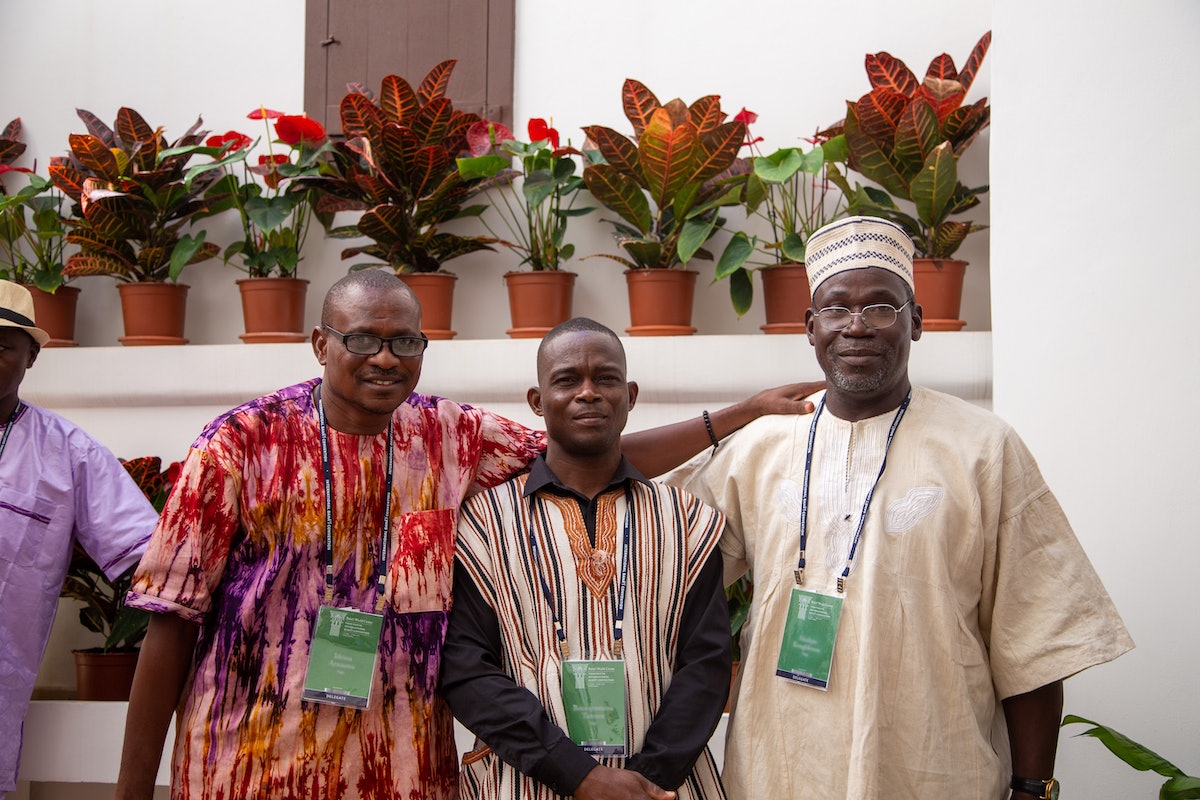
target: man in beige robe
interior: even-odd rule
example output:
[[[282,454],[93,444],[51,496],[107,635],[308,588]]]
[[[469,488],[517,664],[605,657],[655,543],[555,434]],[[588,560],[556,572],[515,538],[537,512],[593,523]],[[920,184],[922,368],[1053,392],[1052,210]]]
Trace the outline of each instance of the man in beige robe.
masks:
[[[996,416],[952,397],[910,384],[907,373],[909,346],[921,337],[921,307],[913,302],[912,242],[900,227],[881,219],[854,218],[827,225],[807,245],[813,304],[807,315],[808,334],[829,386],[814,416],[766,417],[750,424],[667,478],[726,512],[729,525],[722,541],[728,583],[750,569],[754,590],[727,745],[723,779],[730,799],[981,798],[1057,798],[1054,766],[1064,678],[1131,649],[1128,633],[1027,449],[1013,430]],[[787,628],[793,595],[840,607],[826,689],[813,687],[822,681],[780,665],[780,654],[820,642],[807,627]]]

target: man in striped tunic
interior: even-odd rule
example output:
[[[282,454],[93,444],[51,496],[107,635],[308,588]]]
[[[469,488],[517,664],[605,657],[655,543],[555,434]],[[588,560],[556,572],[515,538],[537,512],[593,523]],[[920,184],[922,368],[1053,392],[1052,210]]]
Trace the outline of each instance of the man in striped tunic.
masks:
[[[637,384],[627,381],[624,349],[614,332],[590,320],[576,318],[549,332],[538,351],[538,386],[528,391],[529,406],[545,421],[549,447],[528,472],[471,499],[461,509],[452,611],[442,664],[442,690],[455,715],[478,737],[477,748],[465,756],[459,787],[463,798],[653,798],[724,798],[713,758],[706,747],[727,698],[730,669],[728,618],[718,540],[724,517],[683,491],[648,481],[621,455],[620,436],[637,396]]]

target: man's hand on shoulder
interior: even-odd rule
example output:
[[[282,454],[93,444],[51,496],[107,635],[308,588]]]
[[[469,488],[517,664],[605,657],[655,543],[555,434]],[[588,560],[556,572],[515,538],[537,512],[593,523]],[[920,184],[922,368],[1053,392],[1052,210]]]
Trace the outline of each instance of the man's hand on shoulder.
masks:
[[[826,384],[825,380],[794,383],[760,391],[748,399],[760,416],[770,414],[808,414],[815,410],[814,404],[806,398],[825,388]]]
[[[660,788],[636,771],[611,768],[598,764],[586,776],[572,796],[578,800],[674,800],[677,793]]]

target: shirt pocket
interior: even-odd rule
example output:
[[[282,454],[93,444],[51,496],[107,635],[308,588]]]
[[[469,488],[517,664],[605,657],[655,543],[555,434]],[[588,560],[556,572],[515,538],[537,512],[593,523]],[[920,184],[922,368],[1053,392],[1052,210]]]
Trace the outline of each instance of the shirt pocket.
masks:
[[[457,515],[455,509],[438,509],[405,514],[400,518],[388,571],[387,602],[396,613],[449,612],[455,551],[455,534]]]
[[[32,495],[0,489],[0,530],[4,531],[3,541],[0,545],[0,559],[20,567],[43,567],[48,555],[53,560],[57,558],[57,553],[50,553],[46,538],[49,533],[54,503]]]

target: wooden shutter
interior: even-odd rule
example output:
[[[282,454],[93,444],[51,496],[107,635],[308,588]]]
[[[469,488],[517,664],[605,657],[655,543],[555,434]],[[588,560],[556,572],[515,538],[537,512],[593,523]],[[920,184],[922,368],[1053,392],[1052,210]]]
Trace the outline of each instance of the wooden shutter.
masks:
[[[377,93],[382,76],[400,74],[416,87],[431,67],[448,58],[458,59],[447,94],[457,107],[512,126],[515,0],[306,0],[305,110],[308,115],[324,123],[331,133],[340,132],[338,106],[349,82],[360,83]]]

